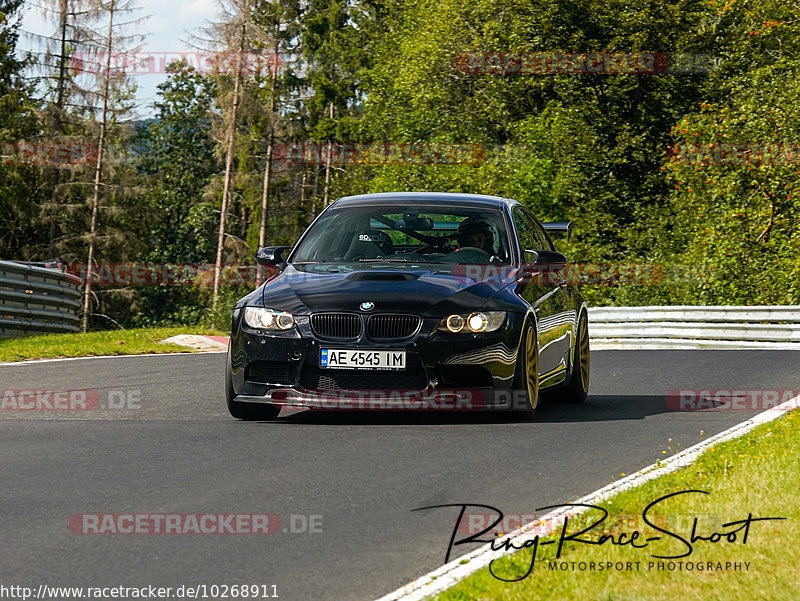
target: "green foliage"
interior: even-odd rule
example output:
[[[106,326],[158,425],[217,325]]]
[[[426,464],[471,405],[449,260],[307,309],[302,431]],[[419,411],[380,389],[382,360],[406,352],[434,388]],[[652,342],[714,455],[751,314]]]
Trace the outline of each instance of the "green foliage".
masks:
[[[16,55],[19,36],[19,26],[16,21],[22,4],[22,0],[0,0],[0,145],[31,138],[37,134],[37,120],[35,114],[38,104],[34,96],[35,83],[23,78],[24,71],[30,64],[28,59],[21,59]],[[17,165],[0,158],[0,215],[2,219],[0,230],[0,258],[30,259],[40,254],[46,244],[46,234],[43,230],[37,202],[42,200],[42,192],[37,181],[37,169],[26,165]]]
[[[210,136],[210,112],[216,89],[213,79],[197,73],[185,63],[174,63],[168,67],[168,80],[159,86],[159,99],[156,104],[157,117],[139,127],[135,143],[139,169],[151,182],[140,202],[147,206],[147,218],[143,220],[142,234],[149,243],[149,247],[141,256],[141,262],[160,264],[197,264],[213,262],[215,243],[214,231],[218,213],[213,203],[204,196],[205,189],[217,169],[214,157],[214,143]],[[197,324],[205,313],[205,303],[209,300],[195,288],[166,284],[141,288],[138,293],[142,308],[131,322],[141,326]]]
[[[223,262],[250,263],[259,240],[263,181],[269,143],[471,144],[482,159],[474,164],[339,165],[274,163],[270,173],[267,244],[291,244],[322,207],[329,176],[328,198],[373,191],[428,190],[494,194],[520,199],[543,220],[573,220],[575,228],[570,242],[556,241],[575,263],[655,265],[656,280],[646,285],[584,286],[590,304],[751,303],[800,303],[797,157],[720,164],[696,153],[699,148],[746,144],[748,148],[800,144],[800,42],[794,7],[778,0],[674,0],[656,5],[649,1],[457,0],[277,0],[252,4],[246,51],[281,54],[280,71],[246,71],[236,126],[232,189]],[[161,263],[206,263],[214,261],[224,165],[222,149],[234,79],[228,71],[209,78],[176,63],[159,89],[155,118],[132,127],[118,126],[109,143],[119,159],[107,175],[111,191],[103,201],[103,260]],[[87,169],[61,173],[56,194],[51,169],[0,164],[0,208],[6,218],[0,237],[6,256],[42,260],[51,250],[47,229],[54,231],[64,260],[81,260],[86,234],[85,187],[91,181]],[[466,52],[607,52],[683,53],[710,57],[708,72],[643,74],[504,74],[463,69]],[[212,316],[208,289],[166,285],[109,291],[103,305],[110,318],[126,325],[188,324],[202,320],[227,329],[228,305],[251,288],[223,286],[220,306]],[[15,55],[16,28],[0,29],[0,139],[34,137],[50,130],[52,121],[31,83],[18,76],[25,66]],[[77,109],[60,122],[66,136],[92,134],[93,122]],[[0,11],[15,15],[21,0],[0,0]],[[57,216],[47,207],[51,195],[61,203]],[[241,31],[231,22],[220,29]]]
[[[707,85],[707,100],[676,122],[671,135],[679,153],[662,170],[671,188],[667,203],[675,225],[663,244],[687,263],[695,264],[701,276],[698,282],[682,290],[681,302],[719,304],[796,304],[800,298],[800,230],[797,225],[800,213],[797,196],[800,177],[800,62],[796,59],[800,38],[792,8],[779,1],[763,3],[746,1],[722,11],[718,27],[726,27],[720,42],[722,61]]]

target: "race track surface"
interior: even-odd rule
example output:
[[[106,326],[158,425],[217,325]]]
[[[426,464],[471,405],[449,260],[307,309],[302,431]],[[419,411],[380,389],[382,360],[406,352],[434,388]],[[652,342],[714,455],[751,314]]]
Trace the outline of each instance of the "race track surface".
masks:
[[[66,412],[0,410],[0,581],[7,585],[103,586],[274,584],[282,601],[373,600],[442,564],[457,510],[410,511],[418,507],[450,503],[479,503],[495,506],[509,513],[533,513],[538,507],[570,501],[649,464],[696,443],[754,415],[758,411],[677,412],[668,408],[665,395],[674,389],[800,389],[796,351],[593,351],[590,397],[584,405],[544,404],[533,423],[516,423],[501,415],[440,413],[291,412],[270,423],[243,423],[228,417],[223,395],[224,354],[98,359],[0,366],[0,389],[96,389],[99,399],[130,400],[132,408]],[[270,513],[279,515],[283,528],[273,535],[81,535],[69,530],[70,516],[87,513]],[[321,533],[291,533],[291,516],[321,516]],[[295,529],[303,529],[303,518],[294,518]],[[456,554],[475,549],[464,544]]]

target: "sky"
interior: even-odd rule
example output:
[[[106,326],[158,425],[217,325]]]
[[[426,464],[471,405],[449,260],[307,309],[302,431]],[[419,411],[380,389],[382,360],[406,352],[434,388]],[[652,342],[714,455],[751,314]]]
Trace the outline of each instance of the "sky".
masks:
[[[152,57],[153,61],[130,77],[138,85],[137,96],[137,113],[140,117],[151,116],[153,112],[152,104],[156,97],[157,90],[156,86],[164,80],[163,65],[173,57],[169,53],[188,52],[197,52],[189,43],[192,33],[198,34],[198,28],[202,27],[217,16],[219,8],[219,0],[139,0],[134,4],[141,7],[136,16],[143,17],[150,16],[139,29],[130,32],[148,34],[141,51]],[[36,6],[42,4],[41,0],[31,0],[23,4],[21,29],[40,35],[52,35],[56,30],[56,25],[45,20],[42,10]],[[24,50],[37,49],[31,39],[21,35],[20,48]],[[190,57],[190,62],[195,61],[200,64],[206,57],[195,54]]]

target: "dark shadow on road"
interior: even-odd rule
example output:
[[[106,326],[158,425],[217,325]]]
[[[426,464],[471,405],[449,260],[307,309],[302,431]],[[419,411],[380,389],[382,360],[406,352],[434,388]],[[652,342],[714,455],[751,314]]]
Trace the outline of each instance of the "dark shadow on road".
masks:
[[[514,423],[535,427],[536,423],[555,423],[630,420],[640,420],[653,415],[670,412],[664,395],[591,395],[583,404],[566,404],[554,399],[547,399],[541,403],[533,420],[525,421],[508,412],[496,411],[401,411],[380,410],[374,411],[350,410],[301,410],[281,415],[276,421],[264,423],[307,425],[362,425],[369,426],[384,425],[388,426],[409,425],[442,425],[507,424]]]

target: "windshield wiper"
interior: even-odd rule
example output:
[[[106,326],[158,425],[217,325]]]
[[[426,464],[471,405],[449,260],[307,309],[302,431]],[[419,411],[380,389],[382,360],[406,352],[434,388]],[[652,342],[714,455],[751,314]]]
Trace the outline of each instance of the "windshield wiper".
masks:
[[[406,258],[387,258],[382,257],[378,258],[363,258],[359,259],[359,262],[410,262],[410,260]]]
[[[422,258],[414,260],[407,258],[395,257],[397,258],[365,258],[359,259],[359,262],[374,263],[380,263],[384,262],[389,263],[393,262],[410,263],[442,263],[442,261],[435,260]]]

